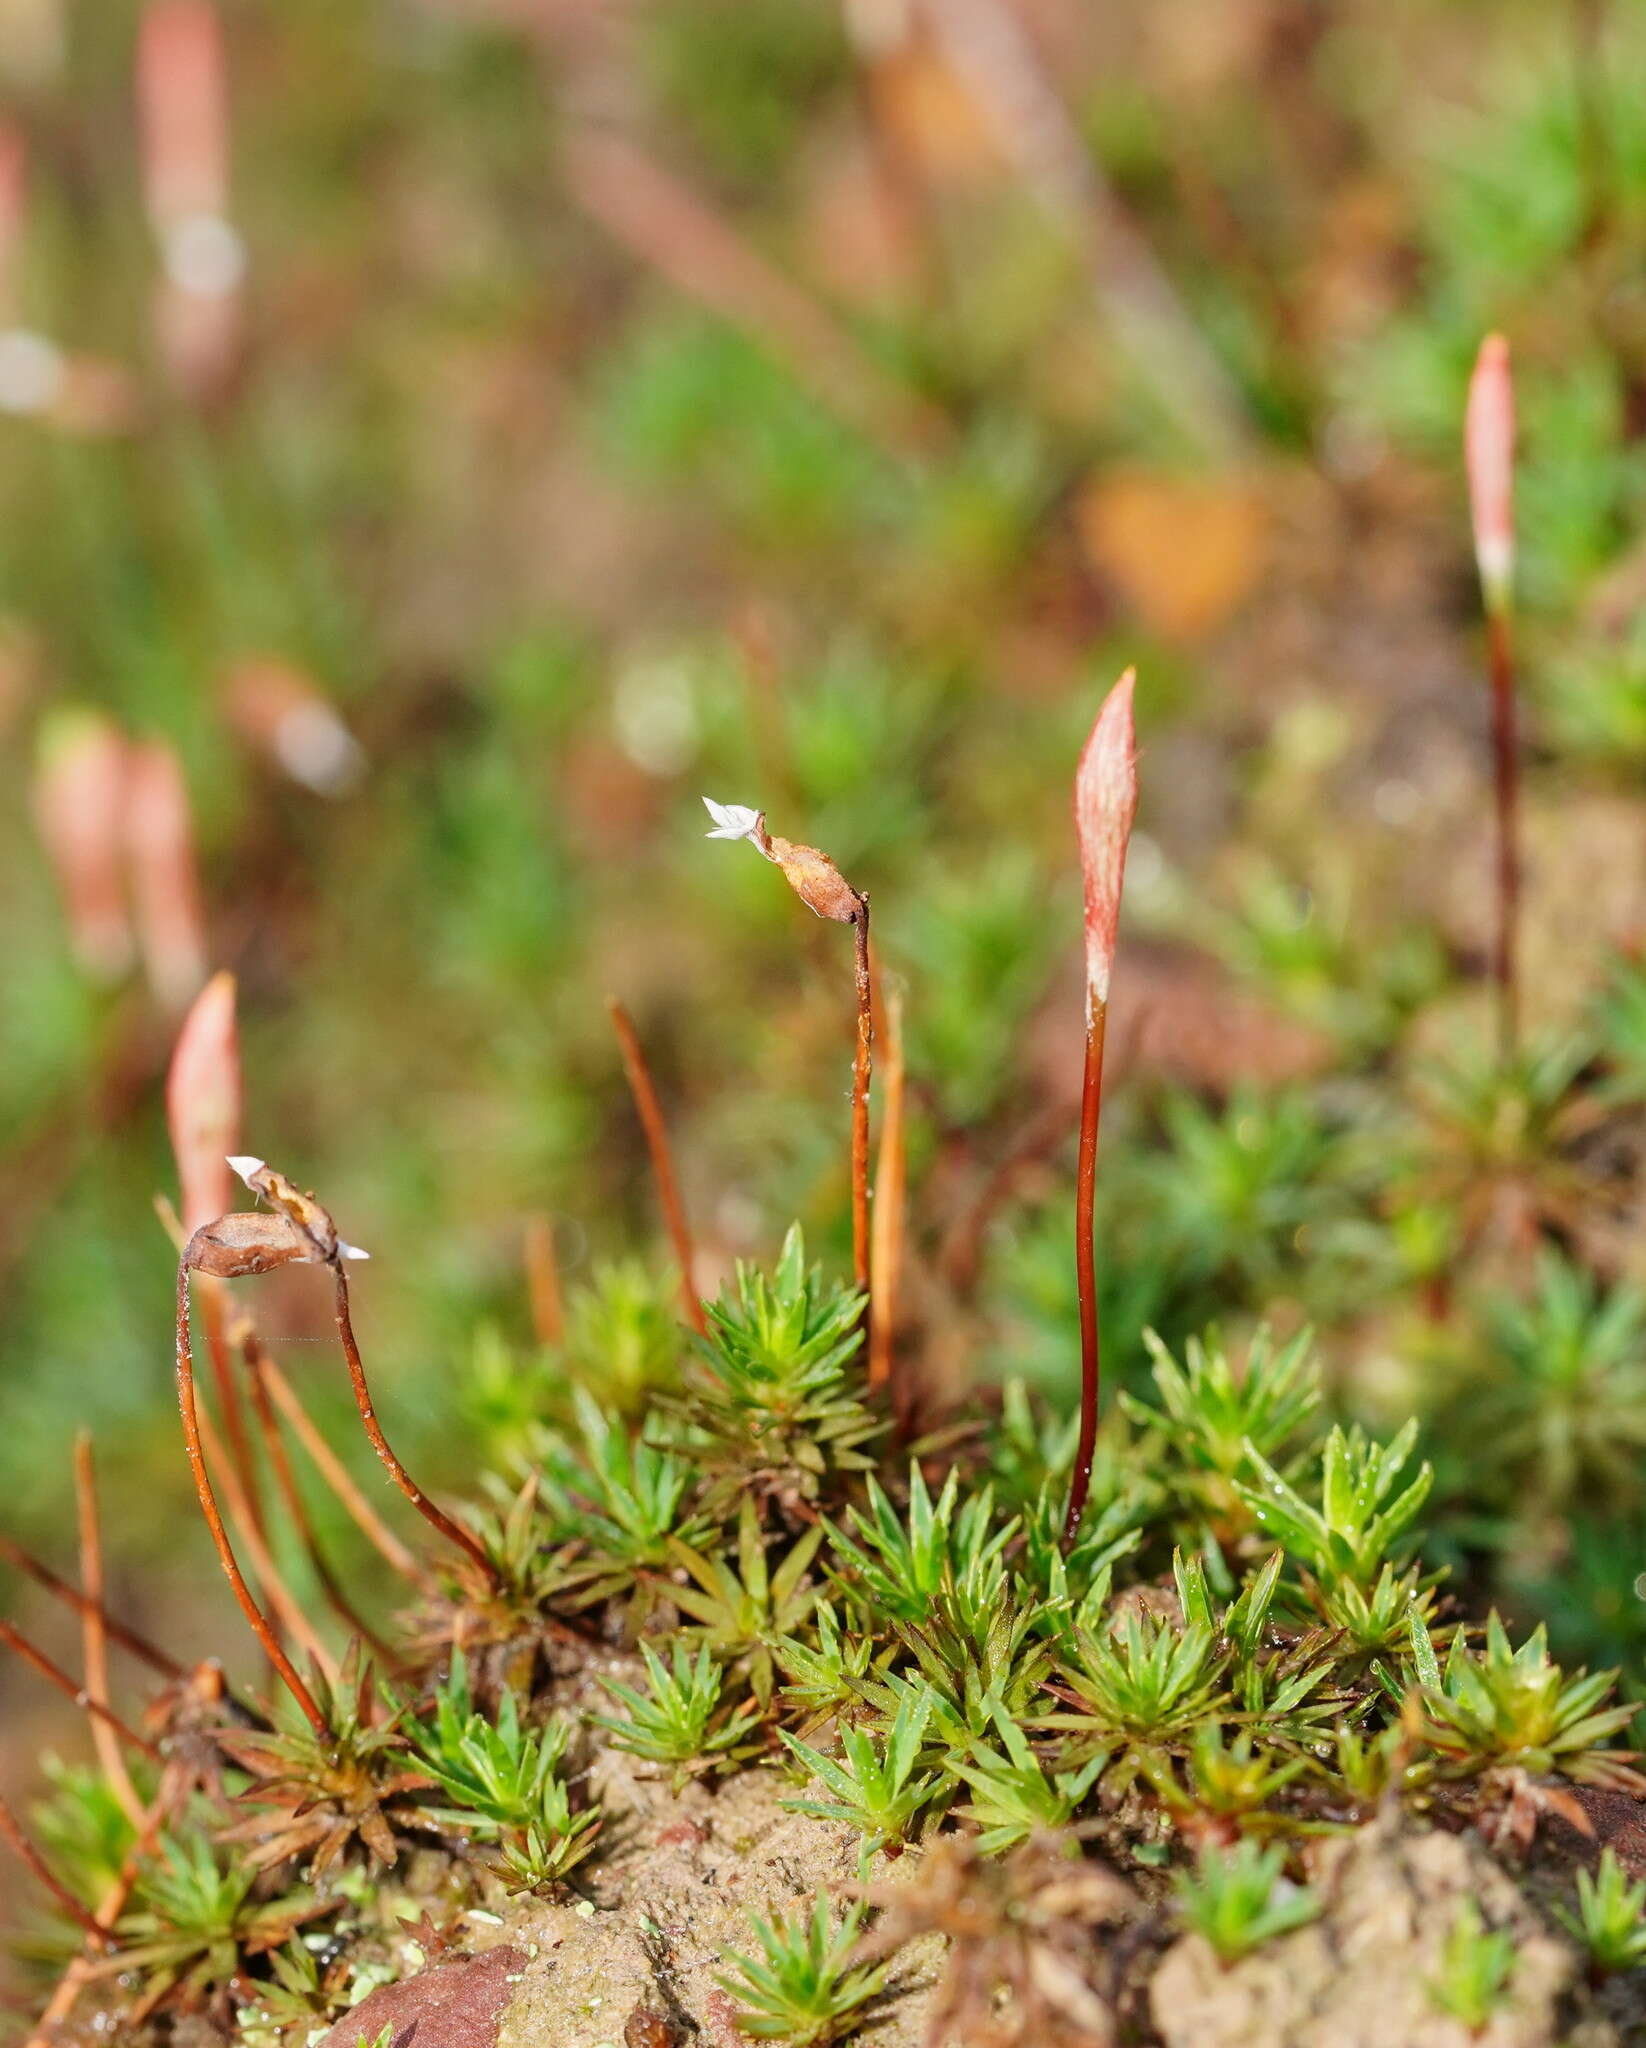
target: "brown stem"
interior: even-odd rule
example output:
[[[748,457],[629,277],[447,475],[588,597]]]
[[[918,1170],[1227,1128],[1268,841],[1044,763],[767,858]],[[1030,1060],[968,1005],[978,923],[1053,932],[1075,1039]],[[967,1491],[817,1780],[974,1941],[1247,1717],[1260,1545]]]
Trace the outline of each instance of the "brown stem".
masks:
[[[101,1616],[103,1592],[102,1542],[96,1494],[94,1457],[89,1431],[78,1432],[73,1452],[82,1586],[89,1602],[82,1615],[82,1654],[86,1696],[104,1708],[110,1699],[107,1639]],[[90,1728],[98,1759],[120,1805],[135,1827],[142,1824],[143,1805],[126,1765],[117,1736],[104,1720],[94,1715]]]
[[[868,1382],[871,1388],[887,1384],[892,1376],[896,1310],[904,1242],[906,1167],[904,1116],[905,1074],[903,1054],[901,997],[893,993],[887,1005],[886,1045],[882,1087],[882,1123],[875,1184],[871,1266],[875,1313],[869,1339]]]
[[[1088,1499],[1095,1446],[1100,1378],[1099,1326],[1097,1310],[1094,1229],[1095,1173],[1102,1084],[1102,1069],[1107,1003],[1095,1000],[1089,1007],[1082,1092],[1076,1195],[1076,1251],[1081,1349],[1081,1413],[1069,1505],[1064,1530],[1064,1547],[1072,1545]]]
[[[181,1680],[185,1675],[183,1667],[155,1645],[110,1614],[103,1605],[89,1600],[83,1592],[68,1583],[10,1538],[0,1537],[0,1560],[21,1572],[83,1617],[94,1609],[108,1637],[145,1663],[159,1675],[171,1681]]]
[[[201,1317],[228,1454],[247,1507],[247,1515],[260,1536],[266,1535],[261,1495],[227,1328],[223,1284],[207,1275],[198,1280]]]
[[[338,1676],[336,1663],[314,1626],[304,1605],[298,1600],[276,1562],[263,1533],[251,1522],[248,1506],[222,1440],[207,1410],[199,1411],[200,1434],[209,1469],[216,1472],[228,1524],[246,1550],[271,1613],[271,1626],[286,1631],[333,1684]]]
[[[392,1661],[392,1652],[353,1606],[323,1555],[282,1439],[261,1367],[263,1358],[255,1334],[248,1329],[242,1341],[242,1355],[248,1370],[252,1408],[275,1482],[322,1593],[345,1627],[362,1637],[383,1661]]]
[[[330,1740],[332,1732],[314,1696],[290,1660],[252,1594],[234,1556],[208,1473],[197,1404],[190,1333],[189,1269],[186,1258],[179,1261],[176,1298],[176,1377],[185,1445],[199,1503],[221,1563],[247,1621],[314,1733],[323,1741]]]
[[[122,1741],[154,1760],[161,1759],[157,1745],[130,1726],[84,1688],[9,1622],[0,1619],[0,1644],[10,1649],[50,1683],[85,1711],[92,1720],[105,1722]]]
[[[352,1329],[347,1278],[341,1260],[333,1264],[336,1323],[350,1377],[356,1405],[368,1437],[395,1485],[429,1525],[465,1554],[494,1589],[499,1583],[499,1574],[476,1537],[449,1517],[422,1492],[393,1452],[377,1420],[358,1347]]]
[[[421,1589],[430,1582],[413,1554],[382,1521],[305,1409],[297,1392],[273,1358],[259,1348],[259,1371],[269,1394],[320,1473],[360,1531],[395,1571]]]
[[[674,1171],[665,1123],[650,1070],[632,1020],[623,1004],[614,998],[609,1001],[610,1012],[619,1043],[627,1080],[644,1132],[666,1224],[680,1269],[682,1301],[688,1319],[699,1335],[707,1335],[706,1317],[692,1280],[694,1248]]]
[[[101,1947],[109,1946],[109,1934],[89,1909],[53,1872],[36,1846],[21,1826],[9,1804],[0,1797],[0,1832],[42,1885],[47,1889],[60,1907]]]
[[[869,1102],[874,1028],[871,966],[869,944],[870,908],[867,894],[857,894],[858,909],[853,921],[855,944],[856,1035],[852,1085],[851,1194],[854,1273],[857,1288],[866,1293],[870,1285],[869,1202]]]
[[[1514,666],[1507,605],[1498,602],[1489,608],[1487,622],[1492,715],[1496,825],[1496,932],[1492,965],[1497,993],[1499,1049],[1505,1067],[1516,1057],[1519,1029],[1518,937],[1520,883],[1518,763]]]
[[[524,1257],[534,1333],[540,1346],[557,1346],[563,1342],[565,1331],[563,1296],[551,1217],[538,1213],[527,1218],[524,1246]]]

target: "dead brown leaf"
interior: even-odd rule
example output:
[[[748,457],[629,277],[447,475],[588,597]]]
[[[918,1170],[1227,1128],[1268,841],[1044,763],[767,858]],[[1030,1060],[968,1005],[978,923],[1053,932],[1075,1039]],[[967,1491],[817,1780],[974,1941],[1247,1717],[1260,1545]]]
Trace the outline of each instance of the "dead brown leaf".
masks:
[[[1106,470],[1088,483],[1076,504],[1077,525],[1090,563],[1115,586],[1148,629],[1173,642],[1194,644],[1224,624],[1255,585],[1266,560],[1268,521],[1264,499],[1252,484],[1231,478],[1197,480],[1136,469]]]

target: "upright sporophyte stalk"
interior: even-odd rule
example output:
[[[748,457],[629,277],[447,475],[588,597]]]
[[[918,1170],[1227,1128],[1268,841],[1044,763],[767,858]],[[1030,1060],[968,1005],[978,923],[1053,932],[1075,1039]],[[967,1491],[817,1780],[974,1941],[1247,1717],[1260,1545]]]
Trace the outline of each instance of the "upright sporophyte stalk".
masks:
[[[238,353],[246,247],[229,219],[230,102],[221,22],[212,0],[149,0],[141,21],[137,48],[138,126],[145,206],[158,246],[162,274],[154,302],[156,338],[166,370],[187,399],[201,403],[219,394]]]
[[[1085,985],[1085,1053],[1081,1105],[1075,1227],[1081,1361],[1081,1416],[1064,1537],[1066,1545],[1074,1540],[1088,1496],[1096,1435],[1100,1369],[1094,1238],[1095,1169],[1101,1098],[1105,1026],[1127,850],[1136,812],[1138,792],[1133,702],[1135,671],[1128,668],[1105,699],[1081,756],[1074,787],[1074,809],[1084,886]]]
[[[127,901],[121,835],[128,751],[126,738],[108,717],[87,708],[64,707],[47,713],[40,723],[31,798],[36,828],[62,898],[71,949],[81,970],[99,983],[116,982],[131,965],[136,950]]]
[[[565,1338],[565,1310],[553,1219],[542,1212],[535,1212],[526,1219],[523,1250],[534,1335],[541,1346],[559,1346]]]
[[[897,1301],[902,1267],[906,1200],[905,1074],[902,1029],[902,998],[894,991],[887,1006],[886,1057],[883,1064],[882,1123],[876,1171],[874,1216],[871,1232],[871,1271],[876,1307],[868,1348],[868,1382],[871,1388],[888,1385],[893,1375]]]
[[[353,1327],[346,1267],[349,1261],[369,1258],[369,1254],[342,1240],[329,1213],[309,1194],[302,1192],[282,1174],[256,1158],[237,1158],[230,1162],[249,1188],[270,1202],[278,1215],[263,1220],[270,1223],[284,1217],[310,1249],[293,1255],[326,1264],[332,1272],[335,1298],[335,1320],[358,1413],[374,1450],[398,1489],[428,1524],[469,1559],[489,1586],[496,1587],[499,1575],[476,1537],[446,1514],[422,1492],[393,1451],[377,1419]]]
[[[30,1578],[52,1597],[83,1618],[95,1609],[99,1623],[109,1637],[170,1685],[178,1685],[187,1675],[182,1665],[81,1590],[72,1585],[9,1537],[0,1536],[0,1562]]]
[[[190,1328],[189,1282],[192,1273],[223,1280],[257,1275],[291,1263],[323,1264],[332,1271],[336,1293],[336,1321],[358,1409],[373,1447],[399,1489],[430,1525],[460,1549],[490,1584],[497,1576],[479,1541],[424,1496],[391,1450],[376,1418],[350,1319],[346,1262],[368,1256],[341,1239],[327,1210],[259,1159],[237,1156],[228,1161],[253,1192],[270,1202],[272,1213],[230,1212],[196,1229],[184,1249],[178,1265],[176,1309],[176,1374],[184,1437],[198,1498],[221,1562],[247,1620],[315,1734],[325,1740],[331,1732],[320,1705],[291,1662],[249,1588],[230,1543],[207,1465],[204,1421],[196,1401]]]
[[[851,1142],[851,1184],[854,1278],[859,1290],[867,1290],[870,1279],[870,1250],[868,1182],[869,1126],[868,1109],[874,1027],[868,895],[853,889],[830,858],[816,848],[792,842],[769,833],[764,812],[741,805],[723,805],[705,797],[704,802],[715,824],[708,838],[748,840],[764,858],[778,866],[799,898],[820,917],[853,925],[855,940],[856,1033],[853,1072]]]
[[[74,1471],[80,1555],[80,1576],[89,1602],[82,1615],[82,1661],[86,1698],[107,1709],[111,1700],[107,1634],[101,1615],[104,1579],[101,1529],[97,1498],[94,1451],[90,1431],[81,1428],[74,1442]],[[90,1731],[101,1768],[119,1803],[134,1827],[142,1828],[143,1802],[129,1773],[114,1729],[97,1715],[91,1717]]]
[[[120,1718],[105,1702],[97,1698],[11,1623],[0,1617],[0,1646],[11,1651],[84,1712],[89,1720],[102,1723],[122,1742],[153,1760],[159,1760],[160,1751],[154,1742]]]
[[[234,975],[220,970],[199,992],[179,1029],[166,1080],[167,1123],[178,1174],[181,1222],[185,1236],[229,1210],[233,1198],[234,1178],[229,1158],[239,1144],[243,1089],[236,1014],[237,993]],[[262,1528],[261,1489],[226,1331],[226,1298],[221,1283],[211,1280],[201,1285],[200,1308],[219,1409],[235,1473],[257,1527]]]
[[[236,1321],[233,1337],[244,1364],[251,1403],[268,1468],[295,1535],[321,1591],[347,1631],[367,1643],[386,1667],[392,1667],[396,1657],[384,1639],[363,1617],[324,1555],[286,1448],[270,1391],[268,1363],[250,1318],[242,1315]]]
[[[1470,382],[1465,419],[1465,459],[1475,550],[1487,627],[1496,822],[1495,884],[1496,914],[1492,967],[1497,996],[1499,1051],[1506,1064],[1514,1055],[1519,1030],[1518,933],[1521,864],[1519,845],[1518,794],[1519,772],[1512,631],[1514,554],[1513,483],[1515,412],[1509,346],[1502,334],[1490,334],[1482,341]]]
[[[223,1568],[244,1615],[275,1670],[315,1734],[324,1742],[332,1732],[318,1701],[293,1664],[255,1598],[235,1557],[207,1466],[195,1386],[190,1321],[190,1273],[201,1272],[224,1278],[263,1272],[293,1261],[312,1261],[318,1254],[289,1217],[231,1214],[197,1229],[180,1255],[177,1272],[175,1338],[178,1399],[186,1450],[199,1503]]]
[[[661,1106],[641,1041],[625,1006],[614,997],[608,1002],[631,1092],[642,1126],[664,1215],[679,1267],[682,1302],[687,1318],[700,1336],[707,1336],[707,1319],[693,1279],[694,1247],[675,1172]]]

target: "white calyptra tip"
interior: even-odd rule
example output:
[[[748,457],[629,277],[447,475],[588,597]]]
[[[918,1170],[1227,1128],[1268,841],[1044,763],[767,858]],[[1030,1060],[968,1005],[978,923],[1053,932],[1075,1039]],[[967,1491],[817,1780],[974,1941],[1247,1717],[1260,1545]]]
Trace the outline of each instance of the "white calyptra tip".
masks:
[[[704,835],[711,839],[748,839],[758,847],[763,834],[763,813],[756,809],[738,804],[722,805],[706,797],[702,799],[714,822],[714,828]]]
[[[295,704],[281,716],[273,734],[273,748],[281,764],[294,779],[317,794],[330,797],[342,796],[358,781],[366,765],[363,751],[333,707],[317,696]]]
[[[162,239],[162,258],[170,279],[185,292],[207,298],[228,298],[238,290],[246,269],[245,247],[238,233],[225,218],[210,212],[191,212],[166,225]]]
[[[348,1243],[340,1239],[338,1243],[338,1253],[344,1258],[354,1260],[368,1260],[372,1257],[368,1251]]]
[[[1470,381],[1465,418],[1465,461],[1477,565],[1488,610],[1496,610],[1509,600],[1514,563],[1513,464],[1516,424],[1509,346],[1502,334],[1490,334],[1482,342]]]
[[[1126,853],[1136,813],[1138,794],[1133,696],[1136,671],[1128,668],[1105,699],[1081,756],[1075,783],[1074,806],[1084,885],[1084,915],[1088,1016],[1107,1002],[1116,941]]]
[[[227,1163],[237,1176],[250,1187],[254,1175],[263,1170],[265,1162],[249,1155],[236,1155],[227,1157]]]

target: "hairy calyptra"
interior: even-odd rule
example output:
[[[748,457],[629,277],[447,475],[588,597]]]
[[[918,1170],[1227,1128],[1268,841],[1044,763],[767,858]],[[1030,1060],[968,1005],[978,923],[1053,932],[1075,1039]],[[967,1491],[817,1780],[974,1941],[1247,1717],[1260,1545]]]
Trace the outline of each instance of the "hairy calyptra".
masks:
[[[1074,809],[1084,886],[1085,998],[1086,1032],[1076,1197],[1076,1250],[1082,1373],[1080,1426],[1064,1536],[1072,1543],[1087,1500],[1096,1434],[1100,1365],[1094,1253],[1095,1163],[1100,1112],[1105,1025],[1127,851],[1135,817],[1138,791],[1133,700],[1136,672],[1128,668],[1105,699],[1081,756],[1075,781]]]

